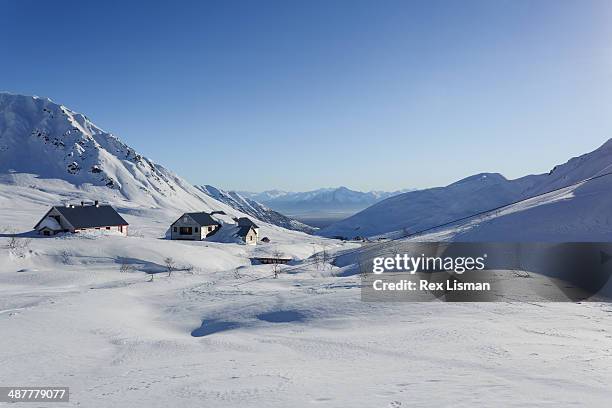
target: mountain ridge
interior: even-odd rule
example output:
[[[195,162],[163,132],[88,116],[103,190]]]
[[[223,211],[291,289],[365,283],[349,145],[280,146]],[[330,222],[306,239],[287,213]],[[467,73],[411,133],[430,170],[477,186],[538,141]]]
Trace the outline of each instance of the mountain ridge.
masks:
[[[158,207],[176,206],[194,209],[203,204],[213,204],[186,181],[162,166],[141,155],[114,135],[99,128],[84,115],[73,111],[46,98],[0,93],[0,173],[25,173],[36,174],[45,178],[65,180],[75,185],[101,187],[106,187],[131,200],[147,206]]]
[[[0,182],[9,185],[35,188],[42,194],[47,191],[68,196],[60,197],[62,201],[100,200],[119,206],[125,211],[135,211],[136,207],[147,209],[161,209],[173,216],[182,211],[223,211],[234,216],[255,216],[256,212],[242,212],[240,208],[219,200],[162,166],[145,157],[111,133],[105,131],[96,125],[83,114],[74,111],[48,98],[2,92],[0,96]],[[289,226],[291,221],[280,216],[269,214],[262,222],[274,221]],[[305,226],[296,222],[293,229],[314,231]],[[258,215],[267,215],[261,208]],[[79,188],[77,192],[70,185]]]
[[[561,188],[612,169],[612,138],[593,151],[570,159],[566,163],[555,166],[549,173],[526,176],[510,180],[498,173],[482,173],[470,176],[445,186],[409,192],[388,198],[352,216],[321,229],[318,233],[324,236],[342,236],[351,238],[355,236],[373,237],[388,234],[397,235],[412,233],[474,214]],[[598,202],[612,199],[612,181],[602,179],[592,184],[600,187],[589,199],[587,192],[591,191],[591,186],[575,186],[570,189],[573,197],[563,196],[562,201],[552,194],[549,200],[542,199],[535,205],[519,205],[502,213],[502,217],[512,214],[513,223],[504,223],[489,216],[481,219],[482,225],[475,221],[469,221],[470,228],[450,233],[456,239],[468,240],[475,239],[504,240],[511,236],[520,241],[522,231],[532,230],[531,236],[547,240],[562,236],[570,240],[579,236],[572,236],[570,228],[561,232],[554,226],[574,223],[577,231],[587,224],[592,231],[600,230],[601,236],[607,237],[608,219],[605,212],[589,214],[589,208],[596,208],[603,211]],[[528,215],[536,211],[537,206],[541,212],[544,208],[555,208],[559,217],[546,217],[555,221],[548,224],[541,224]],[[605,219],[601,227],[592,224],[595,218]],[[530,219],[529,223],[521,219],[521,213]],[[540,230],[533,230],[533,225],[540,225]],[[566,210],[572,206],[576,207],[574,212]],[[580,240],[588,235],[579,235]],[[484,233],[486,223],[488,233]],[[491,225],[499,225],[498,230]]]
[[[292,192],[281,190],[268,190],[260,193],[238,192],[243,196],[257,201],[275,210],[290,214],[306,212],[323,212],[327,211],[348,212],[354,212],[365,208],[385,198],[407,191],[409,189],[391,192],[377,191],[362,192],[350,189],[344,186],[323,188],[302,192]]]
[[[226,191],[210,185],[196,186],[196,187],[211,197],[228,205],[235,209],[252,216],[260,220],[285,228],[312,234],[317,231],[317,229],[277,212],[254,200],[243,196],[235,191]]]

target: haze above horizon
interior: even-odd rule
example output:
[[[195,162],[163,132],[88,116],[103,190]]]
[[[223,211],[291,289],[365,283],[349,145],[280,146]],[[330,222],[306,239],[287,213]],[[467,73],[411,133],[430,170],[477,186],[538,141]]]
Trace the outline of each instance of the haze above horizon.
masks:
[[[210,184],[229,190],[252,191],[272,190],[305,191],[335,184],[362,191],[442,186],[479,172],[498,172],[509,178],[548,171],[552,166],[594,149],[612,137],[612,3],[605,1],[372,1],[158,2],[63,2],[61,7],[49,2],[3,0],[0,31],[5,39],[0,73],[5,91],[46,96],[83,114],[142,153],[196,184]]]

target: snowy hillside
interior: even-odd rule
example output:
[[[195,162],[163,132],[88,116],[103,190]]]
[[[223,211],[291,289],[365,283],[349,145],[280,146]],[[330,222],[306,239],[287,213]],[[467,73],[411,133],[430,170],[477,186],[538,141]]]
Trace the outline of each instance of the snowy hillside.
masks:
[[[609,402],[611,325],[609,304],[583,302],[536,304],[511,300],[498,303],[370,303],[361,301],[359,276],[341,277],[343,270],[331,265],[309,267],[271,279],[272,265],[250,265],[249,256],[259,256],[266,246],[159,240],[153,236],[103,237],[70,236],[31,240],[26,256],[16,257],[5,247],[9,239],[0,234],[0,334],[0,378],[10,378],[13,384],[54,384],[70,387],[70,406],[97,407],[314,407],[354,407],[455,406],[458,398],[467,406],[487,406],[482,396],[491,394],[491,385],[503,377],[503,393],[494,396],[497,406],[561,406],[568,401],[580,405],[605,407]],[[0,225],[13,225],[22,230],[30,227],[30,220],[46,208],[44,200],[54,199],[50,193],[0,184]],[[313,244],[295,239],[303,234],[279,228],[274,240],[283,240],[277,249],[301,259],[311,255]],[[156,218],[134,214],[126,218],[132,226],[152,231],[160,229]],[[173,256],[179,269],[168,276],[164,269],[164,258]],[[308,236],[321,247],[322,239]]]
[[[70,386],[70,406],[97,407],[353,407],[456,406],[488,406],[491,399],[499,406],[609,406],[611,327],[609,303],[574,302],[538,304],[509,297],[500,303],[364,302],[361,297],[362,278],[354,274],[355,265],[331,262],[340,253],[351,258],[360,244],[322,238],[262,222],[260,236],[268,236],[271,242],[254,245],[236,244],[228,227],[209,241],[174,241],[161,239],[178,211],[215,209],[242,214],[144,158],[112,136],[100,130],[82,116],[43,99],[3,96],[0,116],[0,332],[0,378],[10,378],[12,384]],[[71,234],[43,237],[29,233],[34,223],[55,203],[99,198],[112,203],[130,224],[130,236]],[[553,171],[554,177],[536,176],[512,184],[498,175],[479,176],[454,184],[451,189],[457,196],[508,197],[547,187],[540,179],[555,184],[590,172],[595,160],[575,159],[570,169],[562,166]],[[570,197],[583,197],[582,209],[609,190],[603,178],[599,184],[560,193],[544,201],[562,203]],[[279,256],[292,258],[291,265],[268,265],[250,261],[255,257]],[[602,200],[592,209],[602,215],[612,200]],[[527,203],[513,210],[530,211]],[[610,152],[601,153],[602,164]],[[556,221],[543,218],[547,226]]]
[[[499,174],[479,174],[459,181],[448,186],[410,192],[386,199],[348,218],[321,230],[320,234],[326,236],[345,236],[351,238],[355,236],[371,236],[404,229],[415,231],[445,222],[512,201],[525,191],[528,183],[511,183]]]
[[[244,197],[239,193],[232,191],[225,191],[209,185],[203,186],[195,186],[200,190],[216,200],[220,201],[241,212],[263,221],[292,230],[300,231],[311,234],[315,232],[317,229],[290,218],[271,209],[252,199]]]
[[[611,324],[609,303],[535,303],[518,301],[512,297],[496,303],[397,302],[362,302],[360,276],[345,273],[352,268],[325,264],[302,264],[298,270],[283,265],[278,279],[272,278],[273,265],[252,265],[249,258],[279,252],[301,260],[324,248],[332,253],[354,249],[354,244],[328,240],[267,225],[272,244],[255,246],[210,242],[171,241],[158,239],[168,221],[157,217],[160,209],[134,210],[125,216],[135,233],[127,237],[71,235],[25,240],[21,256],[7,247],[11,238],[0,232],[0,344],[0,378],[10,378],[13,384],[53,384],[70,387],[70,406],[94,408],[147,406],[152,408],[181,407],[355,407],[456,406],[459,398],[465,406],[491,406],[482,396],[494,396],[496,406],[579,406],[602,407],[609,405]],[[32,222],[58,197],[81,193],[77,187],[62,180],[47,180],[41,189],[30,187],[33,177],[16,186],[0,182],[0,226],[11,225],[21,232],[30,229]],[[177,269],[170,277],[165,268],[165,258],[174,258]],[[502,392],[493,395],[491,389],[502,378]]]
[[[405,193],[382,201],[351,217],[336,223],[320,231],[322,236],[372,236],[394,232],[396,236],[417,231],[562,187],[590,177],[610,171],[612,163],[612,141],[609,141],[595,151],[572,159],[562,165],[557,166],[548,174],[526,176],[515,180],[508,180],[499,174],[481,174],[469,177],[448,186]],[[603,178],[586,185],[580,186],[527,203],[522,203],[496,214],[470,221],[462,226],[454,226],[444,234],[445,239],[472,240],[594,240],[598,238],[612,237],[609,232],[611,224],[608,205],[612,196],[612,178]]]
[[[189,183],[163,167],[142,156],[115,136],[100,129],[85,116],[45,98],[0,93],[0,174],[24,173],[37,175],[41,179],[59,179],[80,187],[86,198],[96,198],[108,201],[127,200],[133,205],[156,208],[187,210],[209,210],[230,208],[204,194]],[[24,177],[4,177],[3,182],[20,184]]]
[[[612,212],[609,207],[612,202],[612,176],[606,176],[585,183],[581,183],[546,195],[519,203],[492,214],[472,220],[461,226],[447,229],[451,239],[459,241],[561,241],[612,242]],[[597,175],[609,173],[612,169],[612,139],[597,150],[573,159],[562,165],[555,167],[549,175],[538,176],[538,182],[527,196],[531,196],[563,187]]]

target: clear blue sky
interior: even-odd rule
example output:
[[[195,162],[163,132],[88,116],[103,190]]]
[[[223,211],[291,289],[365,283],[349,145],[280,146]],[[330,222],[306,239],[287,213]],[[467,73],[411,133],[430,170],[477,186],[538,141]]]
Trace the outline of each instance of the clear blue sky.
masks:
[[[0,0],[0,90],[45,96],[85,114],[105,130],[113,132],[140,152],[193,182],[252,191],[275,188],[301,190],[340,185],[363,190],[443,185],[477,172],[494,171],[511,178],[534,172],[546,172],[555,164],[591,150],[612,136],[612,2],[606,0],[382,1],[169,1],[165,2]]]

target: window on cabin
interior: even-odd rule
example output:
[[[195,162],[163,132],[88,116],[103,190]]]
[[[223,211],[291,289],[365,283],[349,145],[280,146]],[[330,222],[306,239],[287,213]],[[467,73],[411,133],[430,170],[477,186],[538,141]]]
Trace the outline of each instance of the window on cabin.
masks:
[[[195,227],[195,231],[196,233],[200,230],[199,229],[198,227]]]
[[[106,230],[110,230],[112,228],[110,227],[106,227]]]

